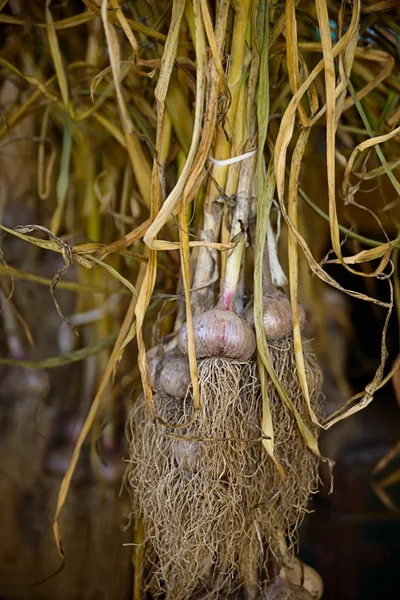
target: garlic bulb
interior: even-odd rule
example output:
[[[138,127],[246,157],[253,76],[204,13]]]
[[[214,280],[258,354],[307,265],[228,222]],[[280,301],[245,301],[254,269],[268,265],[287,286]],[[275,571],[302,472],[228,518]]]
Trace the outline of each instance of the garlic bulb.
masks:
[[[267,586],[266,595],[266,600],[312,600],[312,597],[307,590],[300,586],[288,584],[279,579]]]
[[[175,453],[175,458],[180,468],[186,471],[194,473],[198,471],[198,463],[200,459],[201,455],[201,448],[199,442],[193,441],[180,440],[176,442],[174,451]]]
[[[291,333],[293,320],[291,307],[289,298],[284,294],[277,291],[264,293],[263,300],[264,317],[263,319],[264,329],[267,341],[271,341],[283,338]],[[245,308],[243,313],[243,317],[250,326],[254,328],[254,305],[252,303]],[[306,320],[305,312],[302,306],[298,303],[298,312],[300,327],[304,327]]]
[[[314,600],[320,600],[323,594],[323,584],[322,579],[317,571],[308,565],[304,565],[303,583],[303,587],[308,591]]]
[[[188,387],[191,381],[188,358],[182,355],[181,351],[177,348],[168,351],[162,357],[162,351],[159,346],[155,346],[147,352],[147,357],[149,366],[150,382],[152,388],[159,392],[164,392],[170,396],[178,398],[184,398]]]
[[[254,354],[256,346],[254,333],[246,322],[233,311],[223,309],[217,307],[198,316],[193,319],[194,338],[196,354],[197,358],[208,357],[223,357],[246,361]],[[178,334],[178,346],[184,354],[188,354],[188,345],[187,326],[185,323]]]
[[[317,571],[297,558],[293,558],[290,562],[290,565],[283,567],[280,573],[280,579],[286,583],[300,585],[306,589],[314,600],[320,600],[323,593],[323,583],[321,578]]]
[[[189,363],[187,356],[179,356],[169,359],[164,359],[158,381],[158,388],[170,396],[183,399],[186,395],[187,390],[191,382]]]

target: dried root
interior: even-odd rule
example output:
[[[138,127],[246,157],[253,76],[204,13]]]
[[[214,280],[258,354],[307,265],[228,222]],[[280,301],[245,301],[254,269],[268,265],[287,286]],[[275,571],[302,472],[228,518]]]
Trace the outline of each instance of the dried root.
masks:
[[[290,549],[295,545],[297,531],[305,515],[309,497],[318,490],[318,458],[308,450],[300,434],[293,414],[282,402],[272,382],[269,382],[268,392],[275,438],[275,455],[285,472],[285,483],[283,484],[278,471],[270,466],[263,472],[264,483],[260,490],[264,490],[264,498],[259,500],[260,504],[257,515],[262,533],[268,543],[269,550],[274,556],[279,558],[281,554],[279,541],[283,532],[287,537]],[[301,418],[315,436],[318,436],[318,426],[312,423],[297,377],[297,372],[292,339],[288,338],[270,345],[270,353],[278,378]],[[304,353],[306,374],[312,407],[318,419],[322,416],[323,410],[321,389],[322,385],[322,372],[312,352],[305,343]],[[269,490],[269,498],[265,497],[266,490]]]
[[[209,592],[211,598],[220,591],[227,595],[244,586],[252,590],[268,577],[266,565],[270,553],[279,558],[282,532],[288,537],[290,546],[294,543],[297,529],[304,515],[309,495],[317,490],[317,460],[305,446],[292,415],[282,402],[271,384],[269,394],[275,432],[276,454],[285,471],[287,482],[283,485],[275,466],[262,446],[261,415],[262,406],[257,368],[254,361],[243,362],[224,358],[206,358],[198,362],[202,409],[195,422],[188,428],[170,429],[152,421],[143,404],[139,405],[132,419],[131,467],[129,479],[134,495],[139,501],[147,529],[150,566],[146,584],[153,594],[166,593],[166,598],[187,599],[195,592]],[[313,429],[297,382],[295,361],[290,340],[271,346],[272,358],[279,377],[292,401],[309,427]],[[190,387],[183,401],[159,392],[155,397],[156,415],[172,425],[188,423],[193,415]],[[312,355],[305,352],[307,374],[314,410],[320,415],[320,371]]]

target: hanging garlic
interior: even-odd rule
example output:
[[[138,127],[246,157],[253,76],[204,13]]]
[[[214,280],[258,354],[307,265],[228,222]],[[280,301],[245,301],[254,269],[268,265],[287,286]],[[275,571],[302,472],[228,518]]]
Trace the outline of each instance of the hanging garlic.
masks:
[[[194,338],[196,354],[197,358],[208,357],[223,357],[246,361],[254,354],[256,345],[254,333],[246,322],[233,311],[222,309],[217,307],[198,316],[193,319]],[[188,354],[188,341],[187,326],[185,323],[178,334],[178,345],[180,349],[184,354]]]
[[[187,356],[179,356],[166,360],[164,359],[158,382],[159,389],[164,392],[173,397],[183,399],[186,395],[187,390],[191,382],[189,363]]]
[[[163,392],[175,398],[184,398],[191,381],[188,358],[182,354],[177,347],[167,352],[162,357],[160,354],[160,347],[157,346],[150,349],[147,353],[149,367],[151,388],[159,392]]]
[[[263,296],[263,302],[264,316],[263,321],[265,334],[267,341],[271,341],[283,338],[292,333],[293,319],[292,312],[289,298],[281,292],[269,289]],[[245,309],[242,314],[243,317],[250,326],[254,329],[254,310],[253,301]],[[306,322],[306,316],[303,308],[298,302],[298,312],[300,327],[303,328]]]
[[[321,578],[317,571],[297,558],[295,557],[290,562],[290,564],[282,568],[280,574],[280,579],[287,583],[301,585],[306,589],[314,600],[320,600],[323,593],[323,583]]]
[[[316,570],[311,567],[307,565],[304,565],[303,583],[303,587],[308,590],[308,591],[314,600],[320,600],[323,594],[323,584],[322,579]]]
[[[265,596],[266,600],[312,600],[312,597],[307,590],[300,586],[296,585],[289,584],[282,581],[279,578],[271,584],[268,585]]]

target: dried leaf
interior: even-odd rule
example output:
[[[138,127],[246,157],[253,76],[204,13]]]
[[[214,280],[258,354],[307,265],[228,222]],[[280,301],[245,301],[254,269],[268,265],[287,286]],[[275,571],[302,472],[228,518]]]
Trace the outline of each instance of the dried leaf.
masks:
[[[56,368],[84,360],[89,356],[93,356],[112,346],[117,337],[117,333],[113,333],[90,346],[82,348],[57,356],[36,361],[20,360],[0,357],[0,364],[31,369],[43,369]]]
[[[351,186],[349,178],[355,161],[358,155],[367,149],[376,146],[389,140],[396,136],[400,133],[400,126],[388,133],[380,136],[373,137],[357,145],[353,151],[348,161],[346,166],[345,171],[343,178],[342,191],[343,196],[346,198],[349,193],[349,190]],[[400,184],[398,190],[397,190],[400,195]],[[391,174],[391,170],[389,169],[389,170]]]
[[[201,131],[205,92],[205,42],[203,26],[200,15],[198,2],[194,2],[194,14],[196,25],[196,54],[197,58],[196,67],[196,108],[192,138],[188,156],[185,165],[179,178],[175,186],[163,204],[160,210],[149,227],[144,237],[144,241],[150,248],[154,248],[154,242],[155,238],[176,208],[182,197],[182,194],[192,170],[199,144]]]
[[[139,22],[134,21],[130,19],[126,19],[127,23],[132,30],[140,33],[144,34],[150,38],[163,42],[166,40],[166,36],[146,26]],[[92,0],[83,0],[84,3],[94,14],[99,15],[101,14],[101,7],[97,3]],[[115,15],[113,10],[108,10],[106,9],[105,16],[108,22],[119,25],[118,19]]]
[[[386,340],[387,330],[391,315],[393,306],[393,287],[389,278],[388,282],[390,289],[390,302],[382,333],[381,342],[381,356],[380,363],[373,379],[365,388],[364,392],[356,395],[351,398],[337,411],[326,420],[323,425],[324,429],[327,429],[336,423],[358,412],[368,406],[373,400],[375,392],[386,383],[386,379],[383,379],[383,373],[387,356]],[[360,401],[353,406],[342,412],[348,405],[352,403],[361,397]]]
[[[273,169],[273,159],[271,159],[265,182],[262,188],[262,193],[258,190],[258,204],[256,230],[256,242],[254,276],[254,308],[257,349],[263,364],[277,391],[282,401],[293,414],[300,432],[308,448],[318,456],[320,456],[317,440],[309,429],[302,420],[298,412],[282,387],[274,369],[272,364],[268,346],[265,338],[265,334],[263,324],[263,312],[262,265],[264,251],[266,224],[268,219],[275,187],[275,181]],[[266,439],[264,446],[273,458],[273,441]],[[263,398],[263,403],[268,402],[268,399]]]
[[[63,61],[59,46],[54,23],[50,9],[51,0],[46,0],[46,6],[45,10],[47,27],[47,32],[50,49],[57,78],[64,106],[67,111],[70,109],[69,99],[68,84],[63,65]]]
[[[138,359],[138,365],[142,382],[145,401],[148,412],[154,418],[155,414],[146,350],[143,335],[143,326],[145,314],[151,298],[155,283],[157,267],[157,251],[150,250],[147,268],[135,312],[137,325]],[[173,10],[170,29],[168,34],[162,59],[158,83],[155,92],[157,103],[157,118],[156,151],[159,156],[162,146],[162,128],[164,121],[163,117],[165,100],[178,47],[179,31],[179,26],[184,10],[184,0],[177,0],[173,5]],[[157,161],[154,159],[152,174],[150,212],[152,221],[156,218],[161,201],[161,188]],[[153,239],[157,236],[153,234]]]
[[[122,128],[124,133],[126,147],[140,192],[143,200],[150,207],[151,189],[151,173],[149,165],[139,142],[133,135],[134,128],[126,106],[121,85],[120,60],[120,49],[118,39],[113,27],[108,20],[107,10],[108,0],[102,0],[102,6],[101,13],[106,36],[113,77],[120,115]]]

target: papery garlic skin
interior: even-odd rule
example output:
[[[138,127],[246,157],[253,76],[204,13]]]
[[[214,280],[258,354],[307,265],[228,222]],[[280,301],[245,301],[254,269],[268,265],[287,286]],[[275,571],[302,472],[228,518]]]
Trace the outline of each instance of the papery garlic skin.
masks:
[[[272,341],[284,338],[292,332],[293,322],[293,316],[289,298],[284,294],[280,292],[264,293],[263,300],[263,309],[264,313],[263,320],[264,330],[267,341]],[[247,306],[243,312],[243,317],[250,326],[254,328],[254,306],[252,302],[251,305]],[[302,329],[306,322],[306,316],[303,308],[298,302],[298,315],[300,326]]]
[[[186,395],[187,390],[191,382],[189,363],[187,356],[179,356],[163,362],[163,365],[159,376],[158,385],[160,390],[173,397],[183,399]]]
[[[280,579],[285,582],[294,585],[300,585],[305,588],[314,600],[320,600],[323,593],[323,582],[318,572],[314,569],[296,557],[294,557],[286,566],[281,569],[280,575]]]
[[[197,358],[210,357],[223,357],[246,361],[254,354],[256,347],[256,343],[254,333],[246,322],[234,312],[217,307],[194,318],[193,323],[195,349]],[[180,349],[184,354],[188,354],[188,345],[187,324],[184,324],[178,335],[178,345]]]
[[[267,586],[266,594],[265,596],[266,600],[312,600],[312,597],[306,589],[300,586],[285,583],[278,578],[275,582]]]
[[[160,347],[156,346],[152,348],[147,352],[147,357],[149,369],[150,384],[153,389],[156,389],[162,362],[159,352],[159,348]]]

